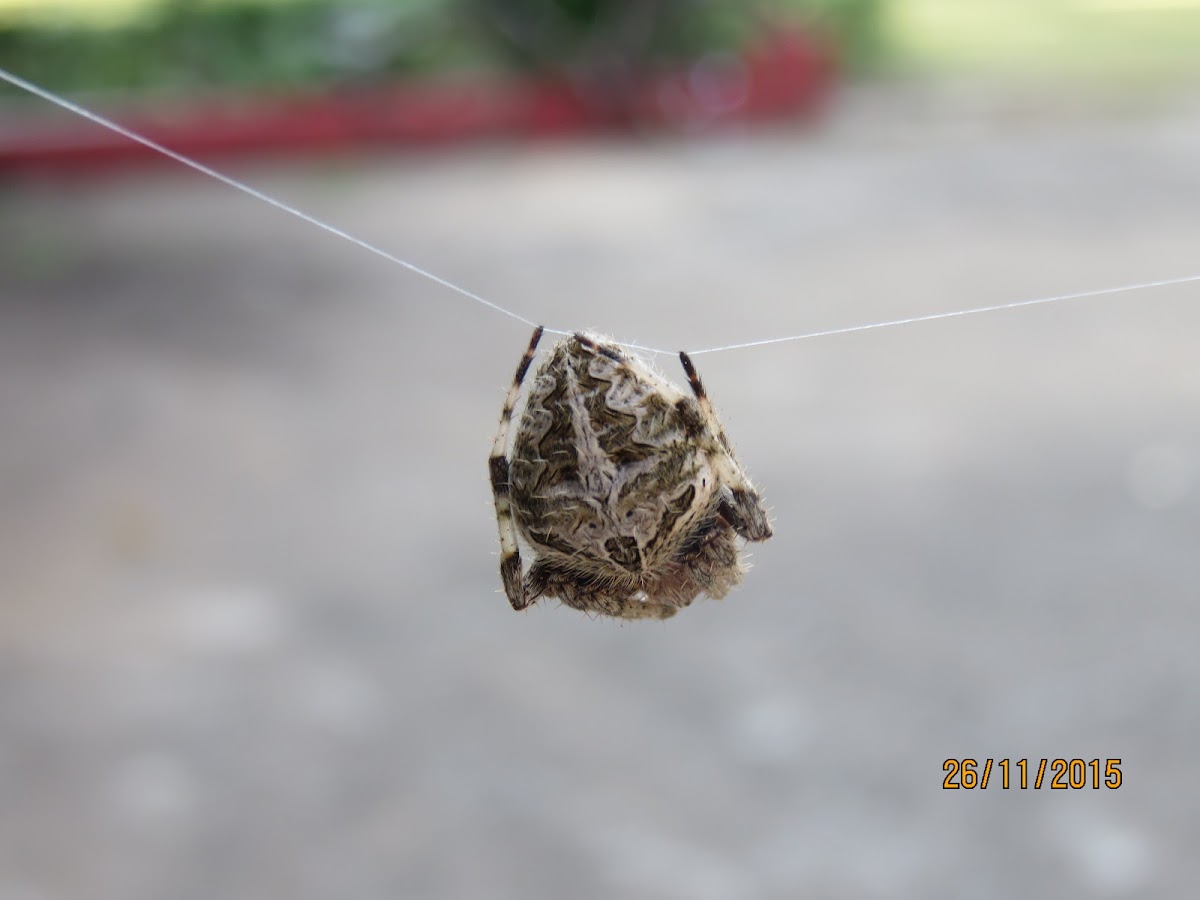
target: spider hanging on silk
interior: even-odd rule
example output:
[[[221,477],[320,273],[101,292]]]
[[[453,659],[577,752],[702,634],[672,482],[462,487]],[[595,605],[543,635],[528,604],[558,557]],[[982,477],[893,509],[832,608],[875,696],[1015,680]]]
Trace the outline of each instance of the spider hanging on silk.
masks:
[[[625,619],[668,618],[703,593],[719,600],[747,571],[737,540],[764,541],[773,534],[763,501],[738,462],[688,355],[679,354],[693,394],[686,395],[638,358],[596,335],[577,333],[558,341],[536,372],[509,452],[508,438],[515,405],[544,329],[536,328],[506,398],[489,462],[501,547],[501,577],[513,609],[521,610],[545,596],[582,611]],[[523,573],[518,536],[534,551],[532,566]]]

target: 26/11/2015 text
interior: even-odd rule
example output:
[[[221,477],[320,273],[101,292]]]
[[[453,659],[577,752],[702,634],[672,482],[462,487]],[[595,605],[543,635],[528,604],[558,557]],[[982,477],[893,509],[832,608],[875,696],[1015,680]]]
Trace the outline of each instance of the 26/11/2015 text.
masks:
[[[985,789],[995,784],[1004,789],[1040,789],[1045,786],[1054,789],[1118,789],[1122,784],[1121,759],[1046,759],[985,759],[981,762],[973,758],[949,758],[944,761],[942,770],[946,773],[942,785],[943,789]]]

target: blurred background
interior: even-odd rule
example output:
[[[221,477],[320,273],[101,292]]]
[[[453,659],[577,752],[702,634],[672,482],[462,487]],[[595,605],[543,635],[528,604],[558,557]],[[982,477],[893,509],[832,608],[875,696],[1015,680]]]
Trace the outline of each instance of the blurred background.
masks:
[[[485,458],[528,328],[8,87],[0,97],[0,900],[172,898],[1188,898],[1200,890],[1200,654],[1199,286],[1183,285],[697,357],[738,453],[774,509],[775,530],[740,590],[659,624],[597,621],[551,604],[515,615],[502,594]],[[269,3],[0,0],[0,67],[85,102],[533,320],[668,348],[695,348],[1200,273],[1200,4],[1181,0],[792,0],[750,5],[710,2],[275,0]],[[1118,790],[942,790],[946,758],[1121,759]],[[679,381],[672,354],[654,361]]]

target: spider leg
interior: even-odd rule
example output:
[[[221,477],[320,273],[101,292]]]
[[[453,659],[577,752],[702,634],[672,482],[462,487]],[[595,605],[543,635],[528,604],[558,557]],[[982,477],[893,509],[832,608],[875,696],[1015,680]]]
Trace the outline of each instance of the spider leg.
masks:
[[[588,594],[564,593],[560,598],[566,605],[584,612],[597,614],[626,620],[649,619],[663,620],[674,616],[680,607],[650,601],[602,593]]]
[[[720,503],[720,512],[741,536],[752,541],[764,541],[773,535],[761,497],[735,458],[732,449],[694,365],[687,353],[681,351],[679,357],[708,431],[715,439],[714,446],[710,448],[710,458],[718,477],[728,490]]]
[[[510,493],[511,489],[509,460],[506,451],[513,411],[523,382],[544,330],[538,326],[518,367],[504,404],[497,433],[493,443],[489,460],[490,480],[493,492],[501,550],[500,571],[505,592],[513,608],[520,611],[530,603],[522,579],[522,565],[517,540],[517,528],[512,513]]]
[[[535,562],[529,573],[527,584],[534,600],[544,596],[561,600],[567,606],[590,614],[630,620],[639,619],[667,619],[676,614],[681,604],[663,603],[650,598],[638,599],[638,589],[632,582],[603,578],[581,578],[579,572],[559,562],[542,558]]]
[[[715,436],[723,449],[728,453],[732,453],[731,446],[717,417],[701,380],[690,358],[686,352],[680,351],[679,357],[692,390],[700,409],[706,425]]]
[[[665,598],[677,605],[686,605],[701,591],[714,599],[722,599],[731,588],[740,582],[746,570],[739,554],[735,536],[735,530],[722,514],[693,533],[681,548],[659,582],[650,593]]]
[[[662,604],[647,600],[638,600],[627,598],[619,602],[619,612],[612,614],[624,619],[658,619],[663,620],[673,617],[678,611],[680,607],[667,604]]]

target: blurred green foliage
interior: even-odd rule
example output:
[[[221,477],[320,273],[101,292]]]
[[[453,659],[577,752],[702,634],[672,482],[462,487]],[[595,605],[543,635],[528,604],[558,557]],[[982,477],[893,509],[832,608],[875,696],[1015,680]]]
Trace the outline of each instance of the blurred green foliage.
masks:
[[[884,0],[780,0],[776,7],[788,18],[807,22],[816,29],[827,32],[839,48],[842,65],[850,72],[871,73],[886,67],[893,59],[885,30],[887,20]]]
[[[755,4],[728,0],[226,0],[219,2],[164,0],[130,20],[103,27],[94,24],[29,21],[0,23],[0,65],[56,91],[171,91],[234,86],[280,88],[353,82],[397,76],[477,70],[531,69],[602,78],[715,51],[737,49],[779,21],[799,18],[845,42],[851,61],[860,65],[877,51],[877,0],[774,0]]]
[[[379,0],[299,0],[281,4],[239,0],[223,3],[193,3],[186,0],[172,0],[131,21],[104,28],[85,24],[15,24],[0,28],[0,64],[29,79],[56,90],[164,90],[247,85],[282,87],[453,67],[478,55],[474,47],[463,46],[443,2]]]
[[[1200,72],[1200,0],[764,0],[111,0],[111,16],[99,15],[107,6],[97,0],[87,17],[65,13],[69,0],[0,0],[0,64],[25,77],[60,91],[192,91],[209,87],[291,88],[463,71],[540,70],[591,83],[620,82],[632,73],[710,52],[736,50],[779,24],[802,23],[837,44],[844,69],[853,72],[991,72],[1005,78],[1077,74],[1090,80],[1153,81]],[[16,16],[14,2],[29,13]]]
[[[735,49],[751,37],[756,21],[749,7],[741,4],[707,0],[464,0],[462,9],[490,40],[490,44],[507,63],[521,68],[564,71],[601,70],[615,65],[646,66],[714,51]]]

